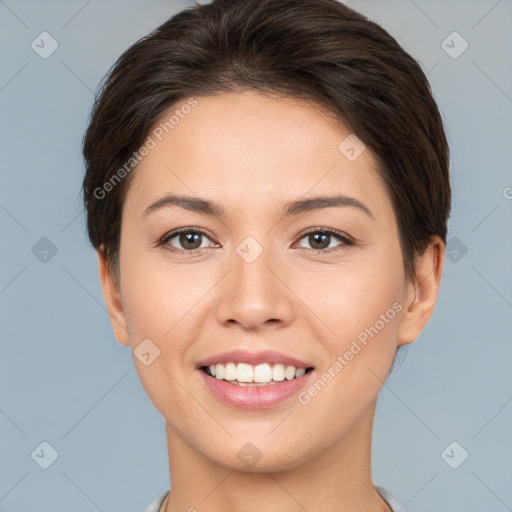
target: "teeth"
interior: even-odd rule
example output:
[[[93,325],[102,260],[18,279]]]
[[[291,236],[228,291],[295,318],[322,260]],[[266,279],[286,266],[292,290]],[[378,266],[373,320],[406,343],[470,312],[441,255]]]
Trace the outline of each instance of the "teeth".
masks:
[[[212,376],[219,380],[227,380],[234,384],[243,385],[261,385],[290,380],[303,376],[306,372],[305,368],[297,368],[291,365],[276,364],[272,366],[267,363],[260,364],[254,366],[249,364],[229,362],[225,364],[218,364],[209,366],[209,370]]]
[[[248,383],[253,382],[253,378],[254,374],[253,366],[248,364],[243,363],[239,363],[236,368],[236,379],[240,382],[246,382]],[[226,364],[229,365],[230,363]]]
[[[277,381],[283,381],[285,378],[285,369],[283,364],[275,364],[272,370],[272,380]]]
[[[227,363],[225,366],[224,375],[224,379],[227,380],[237,380],[237,371],[236,367],[234,363]]]
[[[292,380],[295,376],[295,367],[291,366],[287,366],[285,372],[285,376],[287,380]]]
[[[295,377],[300,377],[305,374],[305,369],[301,368],[297,369],[295,373]]]
[[[215,377],[220,380],[223,380],[224,378],[225,369],[224,365],[218,364],[217,363],[215,373],[216,371]]]
[[[257,383],[270,382],[272,379],[272,369],[270,365],[266,363],[258,365],[254,368],[254,374],[253,381]]]

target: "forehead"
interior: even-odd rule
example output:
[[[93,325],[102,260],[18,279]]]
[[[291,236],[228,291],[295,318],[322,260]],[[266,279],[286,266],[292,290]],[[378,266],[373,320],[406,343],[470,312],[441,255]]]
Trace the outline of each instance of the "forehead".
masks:
[[[195,97],[196,105],[192,108],[181,108],[188,103],[186,99],[167,110],[149,133],[153,147],[138,166],[126,200],[141,210],[151,201],[166,193],[175,192],[206,197],[229,208],[258,212],[286,199],[330,193],[338,193],[366,199],[376,209],[389,207],[389,201],[382,181],[375,168],[376,164],[371,152],[366,148],[354,159],[364,146],[338,121],[314,104],[285,97],[269,97],[253,91],[240,92]],[[355,149],[350,153],[346,153],[347,145]]]

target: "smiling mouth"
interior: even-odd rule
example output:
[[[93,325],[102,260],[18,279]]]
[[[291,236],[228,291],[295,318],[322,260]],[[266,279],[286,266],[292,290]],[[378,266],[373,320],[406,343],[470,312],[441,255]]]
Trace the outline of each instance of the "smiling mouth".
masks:
[[[271,365],[267,363],[256,365],[252,365],[245,363],[236,363],[229,362],[225,364],[219,364],[208,366],[200,366],[199,369],[209,376],[218,380],[223,380],[233,385],[244,386],[269,386],[297,379],[312,371],[314,367],[298,368],[292,365],[276,364]]]

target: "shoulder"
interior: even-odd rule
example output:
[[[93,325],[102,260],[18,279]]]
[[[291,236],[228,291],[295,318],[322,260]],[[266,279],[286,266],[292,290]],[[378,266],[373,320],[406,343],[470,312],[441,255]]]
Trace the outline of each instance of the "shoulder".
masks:
[[[388,504],[391,508],[393,512],[405,512],[400,506],[399,504],[391,493],[381,486],[375,485],[376,490],[380,495]],[[143,512],[158,512],[162,504],[167,496],[169,491],[166,491],[160,495],[153,500]]]
[[[162,504],[167,496],[169,491],[168,490],[163,493],[157,497],[145,508],[143,512],[159,512],[159,510]]]
[[[406,512],[400,505],[389,491],[382,487],[375,484],[375,487],[380,496],[385,500],[393,512]]]

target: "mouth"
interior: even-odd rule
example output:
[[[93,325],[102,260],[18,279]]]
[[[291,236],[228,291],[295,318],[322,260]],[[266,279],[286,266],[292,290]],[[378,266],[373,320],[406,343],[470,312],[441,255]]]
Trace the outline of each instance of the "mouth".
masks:
[[[250,354],[238,352],[234,352],[205,360],[195,368],[206,388],[215,398],[228,405],[243,410],[255,410],[268,409],[288,401],[297,394],[306,386],[314,372],[314,367],[293,358],[275,353],[268,353]]]
[[[313,371],[314,367],[297,367],[292,365],[263,363],[256,365],[245,363],[226,362],[228,363],[218,363],[214,365],[204,366],[200,366],[199,369],[208,376],[220,381],[224,381],[235,386],[260,387],[277,385],[281,383],[296,380]]]
[[[257,352],[252,352],[241,350],[235,350],[212,356],[197,363],[195,369],[200,379],[212,396],[226,404],[241,409],[265,409],[284,403],[298,393],[311,379],[314,374],[314,367],[307,362],[280,352],[265,350]]]

